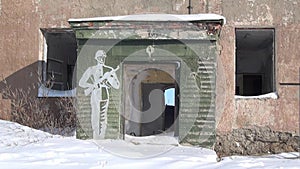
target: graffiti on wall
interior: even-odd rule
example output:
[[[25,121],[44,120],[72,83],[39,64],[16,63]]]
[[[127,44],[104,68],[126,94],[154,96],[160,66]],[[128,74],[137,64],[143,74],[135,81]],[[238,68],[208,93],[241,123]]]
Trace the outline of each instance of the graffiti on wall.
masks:
[[[120,85],[119,81],[117,77],[116,72],[119,68],[119,66],[115,69],[109,66],[105,65],[105,61],[106,55],[105,51],[99,49],[95,54],[95,59],[98,63],[96,65],[88,67],[86,71],[83,74],[79,81],[79,86],[85,89],[84,92],[85,96],[90,95],[91,99],[90,101],[91,107],[91,121],[93,132],[93,139],[104,139],[107,126],[107,114],[109,103],[109,89],[111,88],[118,89]]]

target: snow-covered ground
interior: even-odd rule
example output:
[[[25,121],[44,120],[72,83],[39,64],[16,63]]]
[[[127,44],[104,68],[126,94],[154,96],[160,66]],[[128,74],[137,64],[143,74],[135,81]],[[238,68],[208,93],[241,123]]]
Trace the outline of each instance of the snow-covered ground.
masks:
[[[221,162],[216,161],[216,155],[214,151],[208,149],[179,146],[165,144],[159,145],[154,145],[132,142],[127,142],[120,140],[106,140],[97,142],[90,140],[78,140],[74,138],[69,138],[58,136],[54,136],[45,132],[39,131],[14,123],[0,120],[0,169],[47,168],[63,169],[110,168],[120,168],[124,169],[129,168],[147,168],[151,169],[162,168],[187,168],[191,169],[210,168],[226,168],[230,169],[241,168],[300,168],[300,159],[286,159],[298,157],[300,153],[286,153],[278,155],[272,155],[261,157],[243,157],[235,156],[223,158]]]

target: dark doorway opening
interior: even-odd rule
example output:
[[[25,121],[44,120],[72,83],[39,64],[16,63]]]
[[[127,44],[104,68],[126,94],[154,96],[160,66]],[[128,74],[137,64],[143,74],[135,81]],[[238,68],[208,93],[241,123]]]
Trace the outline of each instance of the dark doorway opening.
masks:
[[[179,88],[175,79],[175,70],[178,65],[172,64],[164,64],[153,66],[155,64],[138,65],[125,65],[125,77],[131,79],[129,84],[125,82],[124,86],[129,88],[128,92],[125,89],[125,98],[130,98],[125,101],[125,113],[129,118],[125,120],[125,133],[129,135],[138,136],[147,136],[165,133],[173,133],[172,136],[178,136],[178,127],[177,120],[179,109]],[[165,70],[161,70],[154,67],[159,67],[163,66]],[[144,67],[144,70],[140,71],[140,67]],[[130,75],[134,72],[138,73],[135,75]]]
[[[162,110],[161,114],[153,121],[152,121],[148,123],[141,123],[141,132],[140,136],[145,136],[159,134],[169,130],[170,131],[175,131],[172,127],[177,117],[176,114],[175,109],[175,105],[167,105],[166,103],[166,99],[165,94],[167,89],[171,87],[175,87],[175,83],[142,83],[142,108],[143,112],[147,112],[146,111],[151,109],[151,106],[155,106],[156,107],[154,111],[158,111]],[[158,103],[155,105],[151,105],[151,104],[150,98],[151,94],[154,99],[157,99]],[[170,99],[174,99],[168,101],[173,102],[175,103],[175,97],[173,98],[167,98]],[[152,112],[150,111],[146,113],[155,113],[157,112]],[[154,90],[158,90],[155,93]],[[145,121],[147,120],[146,118]]]

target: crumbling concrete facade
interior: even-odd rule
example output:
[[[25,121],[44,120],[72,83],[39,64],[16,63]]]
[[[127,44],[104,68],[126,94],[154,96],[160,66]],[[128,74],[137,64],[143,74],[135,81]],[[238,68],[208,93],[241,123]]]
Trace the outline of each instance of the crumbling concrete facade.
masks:
[[[236,155],[249,155],[274,154],[284,152],[293,152],[298,150],[299,144],[299,136],[294,136],[288,132],[284,132],[274,131],[267,127],[251,127],[253,128],[232,129],[234,130],[230,133],[223,135],[217,137],[217,141],[214,148],[217,153],[219,157],[225,156]]]
[[[291,133],[294,135],[299,135],[299,65],[300,61],[298,44],[297,39],[299,39],[299,26],[300,14],[297,9],[300,5],[298,1],[291,1],[245,0],[238,1],[228,0],[222,1],[222,14],[227,18],[227,23],[224,27],[221,36],[220,42],[221,46],[220,57],[218,58],[219,76],[217,76],[219,84],[217,94],[224,96],[219,97],[217,96],[219,108],[220,117],[217,127],[218,133],[223,133],[242,128],[256,128],[252,126],[268,126],[274,131],[283,131]],[[234,99],[235,91],[234,87],[235,79],[235,62],[234,58],[235,54],[235,28],[275,28],[275,81],[276,91],[278,95],[278,99],[264,98],[266,99]],[[287,85],[285,84],[298,84],[298,85]],[[294,151],[298,151],[295,147]]]
[[[230,131],[234,128],[239,128],[253,125],[264,126],[270,126],[273,130],[288,131],[295,133],[299,133],[299,86],[295,85],[281,85],[281,83],[299,83],[299,68],[300,58],[297,54],[299,50],[297,40],[299,37],[299,26],[300,13],[296,10],[300,5],[298,1],[282,1],[278,2],[270,1],[240,1],[238,2],[229,0],[222,3],[222,13],[227,19],[227,23],[224,27],[221,36],[221,50],[218,64],[219,68],[220,79],[224,77],[224,85],[219,85],[219,94],[224,93],[224,109],[220,106],[222,114],[219,123],[218,131]],[[235,99],[234,96],[235,63],[234,57],[235,55],[235,28],[269,28],[275,28],[275,48],[276,90],[278,94],[278,99]]]
[[[222,30],[219,42],[219,55],[217,59],[216,125],[217,135],[228,134],[242,128],[269,127],[271,131],[287,132],[293,135],[299,135],[299,78],[300,52],[298,39],[300,38],[300,2],[296,0],[285,0],[279,1],[265,0],[192,0],[193,13],[215,13],[225,16],[227,21]],[[43,59],[45,40],[39,28],[66,28],[70,27],[67,21],[71,18],[78,18],[104,16],[122,15],[144,13],[160,13],[187,14],[188,0],[140,0],[139,2],[130,0],[118,0],[112,1],[104,0],[100,2],[95,0],[87,0],[65,1],[61,0],[45,1],[36,0],[30,1],[20,1],[0,0],[0,64],[1,80],[6,79],[13,87],[25,89],[39,80],[40,63]],[[258,99],[235,99],[235,65],[236,45],[235,28],[275,28],[275,92],[279,95],[277,99],[268,98]],[[8,104],[10,102],[0,98],[0,103]],[[9,115],[1,115],[5,119],[10,119]],[[37,89],[34,90],[31,95],[37,95]]]

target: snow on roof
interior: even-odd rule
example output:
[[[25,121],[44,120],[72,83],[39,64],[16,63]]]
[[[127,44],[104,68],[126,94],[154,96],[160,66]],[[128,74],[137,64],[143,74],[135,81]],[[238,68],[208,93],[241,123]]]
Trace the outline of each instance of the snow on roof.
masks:
[[[84,18],[70,19],[67,21],[72,22],[80,22],[99,21],[208,21],[206,20],[211,21],[217,20],[216,21],[222,20],[223,24],[225,24],[226,20],[223,16],[215,14],[196,14],[184,15],[164,14],[139,14],[135,15],[131,15],[117,16],[99,17],[89,18]]]

